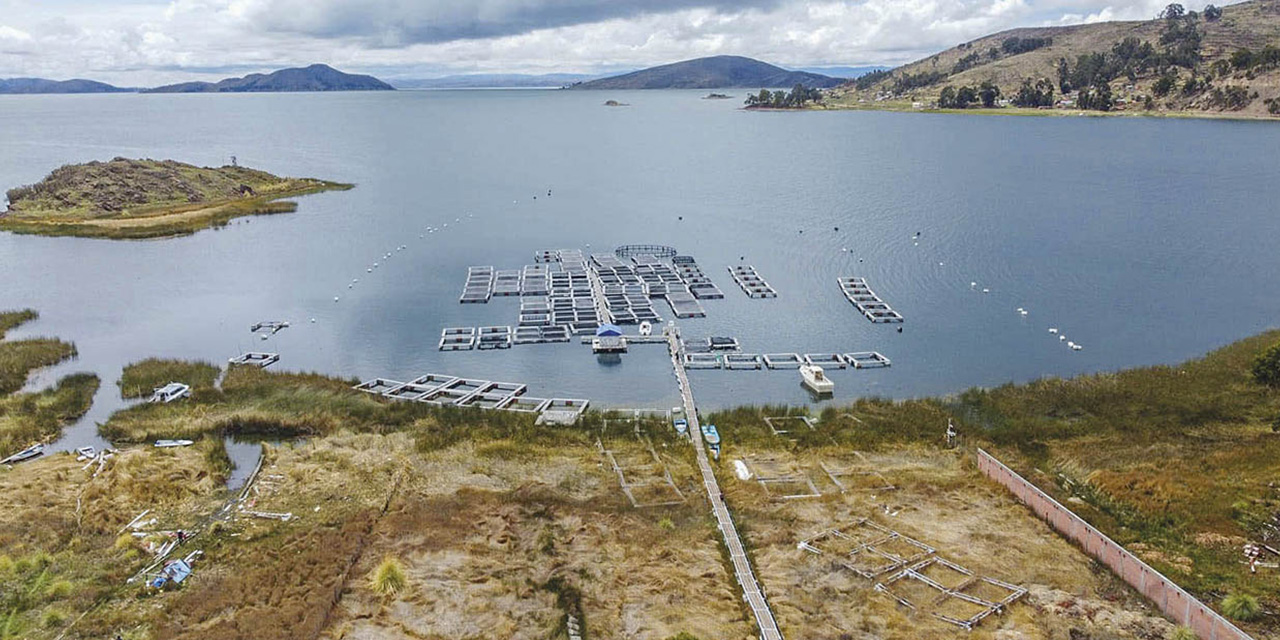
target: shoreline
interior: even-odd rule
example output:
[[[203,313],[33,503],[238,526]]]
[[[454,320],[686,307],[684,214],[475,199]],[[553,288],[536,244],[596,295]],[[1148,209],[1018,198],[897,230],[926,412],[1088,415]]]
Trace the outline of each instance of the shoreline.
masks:
[[[913,108],[909,103],[895,102],[888,104],[835,104],[827,103],[796,109],[743,109],[748,110],[792,111],[865,111],[907,113],[1027,117],[1083,117],[1217,120],[1261,122],[1280,122],[1280,116],[1258,115],[1218,112],[1142,110],[1096,111],[1073,109],[1045,109],[1021,107],[1007,107],[956,109],[926,108]]]

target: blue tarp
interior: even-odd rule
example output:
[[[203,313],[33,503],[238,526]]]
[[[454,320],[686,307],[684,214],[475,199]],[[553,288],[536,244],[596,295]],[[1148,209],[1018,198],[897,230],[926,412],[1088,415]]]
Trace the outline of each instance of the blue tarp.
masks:
[[[191,574],[192,570],[189,564],[184,560],[176,560],[166,565],[162,573],[174,582],[179,584]]]
[[[596,331],[596,337],[615,337],[623,335],[622,329],[618,326],[613,324],[601,324]]]

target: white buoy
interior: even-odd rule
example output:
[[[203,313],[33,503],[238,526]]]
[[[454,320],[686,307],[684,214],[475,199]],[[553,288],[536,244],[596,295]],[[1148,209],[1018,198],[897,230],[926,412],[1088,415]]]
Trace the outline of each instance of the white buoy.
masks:
[[[1023,309],[1019,311],[1020,315],[1025,316],[1029,315],[1028,314],[1028,311],[1024,309]]]
[[[316,323],[316,319],[314,318],[310,318],[310,323]]]
[[[1071,344],[1071,349],[1075,351],[1079,351],[1083,349],[1083,346],[1079,344],[1073,344],[1072,346]]]
[[[1059,329],[1055,327],[1052,327],[1047,330],[1051,334],[1057,334],[1059,333]]]
[[[970,285],[971,289],[976,288],[976,282],[971,282]]]
[[[367,268],[366,271],[368,273],[372,273],[372,268]]]
[[[269,338],[269,334],[265,334],[265,333],[260,335],[260,339],[264,341],[268,339]]]
[[[991,291],[987,288],[983,288],[982,291],[983,294],[988,293]]]
[[[1075,347],[1075,343],[1072,341],[1067,341],[1067,346],[1073,348]]]
[[[938,265],[940,266],[944,266],[944,263],[943,262],[939,262]]]
[[[1059,341],[1065,341],[1066,339],[1067,338],[1063,335],[1059,335]]]
[[[353,284],[349,284],[348,287],[348,289],[352,289],[354,285]]]
[[[339,297],[338,296],[334,296],[333,300],[336,302],[339,301]]]

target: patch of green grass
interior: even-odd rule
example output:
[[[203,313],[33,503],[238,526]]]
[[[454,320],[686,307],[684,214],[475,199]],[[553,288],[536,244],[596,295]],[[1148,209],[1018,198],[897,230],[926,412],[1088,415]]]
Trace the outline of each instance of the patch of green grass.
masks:
[[[1231,593],[1221,601],[1221,609],[1224,615],[1231,619],[1244,622],[1253,621],[1261,615],[1261,608],[1257,599],[1251,595],[1238,593]]]
[[[385,556],[369,577],[369,586],[374,592],[384,596],[392,596],[404,589],[407,584],[407,580],[402,563],[398,559],[391,556]]]
[[[151,358],[126,366],[118,383],[122,398],[136,398],[149,397],[155,389],[171,382],[180,382],[190,385],[194,394],[212,390],[221,370],[211,363]]]
[[[24,340],[0,342],[0,395],[13,393],[24,385],[30,372],[39,368],[54,365],[77,354],[75,345],[50,338],[33,338]],[[16,311],[0,312],[0,340],[3,340],[5,333],[9,330],[38,318],[38,313],[30,309]]]
[[[6,455],[36,442],[46,440],[58,433],[63,426],[78,419],[88,411],[99,385],[99,380],[95,374],[81,373],[63,377],[54,387],[35,393],[24,393],[0,397],[0,456]]]

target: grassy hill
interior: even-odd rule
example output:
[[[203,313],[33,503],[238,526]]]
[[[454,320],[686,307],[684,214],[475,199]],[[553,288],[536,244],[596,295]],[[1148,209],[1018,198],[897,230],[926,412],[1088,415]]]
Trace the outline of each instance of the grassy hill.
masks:
[[[252,74],[242,77],[225,79],[215,83],[203,82],[189,82],[158,87],[146,90],[145,93],[231,93],[254,92],[372,91],[395,90],[392,86],[372,76],[345,73],[323,64],[314,64],[307,67],[283,69],[267,74]]]
[[[1013,101],[1025,81],[1053,89],[1053,102],[1072,100],[1065,108],[1080,109],[1079,91],[1094,94],[1110,92],[1109,110],[1280,116],[1280,4],[1280,0],[1254,0],[1221,8],[1221,16],[1192,12],[1178,18],[1156,17],[1151,20],[1014,29],[983,37],[884,73],[870,75],[838,88],[833,103],[839,105],[913,103],[934,104],[947,86],[979,89],[985,82],[997,86],[1003,99]]]
[[[347,189],[347,185],[312,179],[282,178],[263,171],[238,166],[200,167],[171,160],[116,158],[110,161],[61,166],[39,183],[8,190],[9,208],[0,218],[0,230],[57,235],[128,238],[176,235],[223,223],[235,216],[294,211],[296,205],[278,199],[333,189]]]

